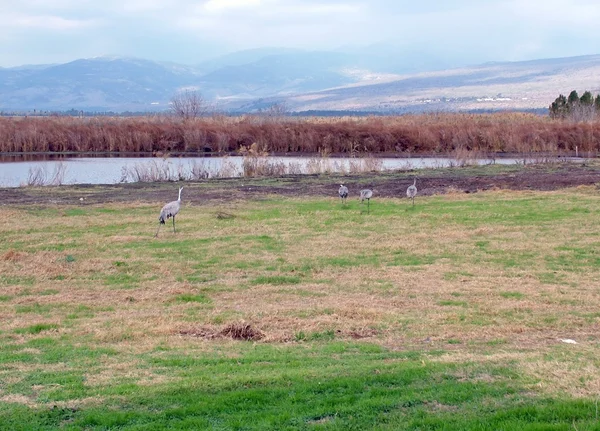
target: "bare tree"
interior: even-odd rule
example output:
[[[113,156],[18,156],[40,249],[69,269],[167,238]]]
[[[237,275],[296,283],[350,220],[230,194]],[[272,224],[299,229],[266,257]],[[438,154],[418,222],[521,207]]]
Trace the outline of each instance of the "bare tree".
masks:
[[[171,100],[171,109],[174,115],[185,120],[195,118],[204,115],[207,109],[205,101],[200,92],[193,90],[187,90],[187,89],[174,95]]]
[[[288,113],[288,108],[285,102],[277,102],[279,103],[274,103],[260,110],[259,111],[259,115],[264,118],[270,121],[277,122],[281,121]]]
[[[597,112],[593,104],[577,103],[571,107],[569,114],[569,119],[575,123],[582,122],[590,122],[594,121],[597,117]]]

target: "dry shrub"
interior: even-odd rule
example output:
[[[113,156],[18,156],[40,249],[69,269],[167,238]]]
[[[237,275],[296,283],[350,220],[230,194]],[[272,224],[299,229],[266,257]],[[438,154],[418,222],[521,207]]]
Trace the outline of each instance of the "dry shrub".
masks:
[[[600,121],[596,119],[580,122],[553,120],[548,117],[522,113],[467,114],[463,113],[422,114],[382,117],[341,117],[329,118],[307,117],[297,118],[277,117],[267,121],[263,118],[250,115],[235,117],[214,116],[180,121],[171,117],[98,117],[84,118],[62,117],[0,117],[0,152],[84,152],[188,152],[207,151],[231,153],[242,147],[250,148],[256,142],[276,153],[317,153],[323,149],[329,153],[349,155],[379,153],[417,153],[448,154],[456,150],[477,151],[484,153],[503,152],[566,152],[595,153],[600,150]]]
[[[242,166],[243,176],[248,177],[277,176],[281,176],[287,173],[287,168],[285,162],[279,162],[269,159],[269,154],[267,145],[254,142],[250,147],[242,146],[239,151],[243,156]]]
[[[239,176],[240,174],[238,167],[233,161],[225,157],[222,162],[221,167],[219,171],[215,173],[215,176],[221,178],[231,178]]]
[[[244,340],[255,341],[263,339],[265,336],[263,332],[248,323],[242,322],[235,322],[230,324],[229,324],[219,331],[209,327],[198,327],[181,329],[175,332],[179,335],[195,337],[207,339],[213,339],[221,337],[231,338],[235,340]]]
[[[189,162],[187,167],[181,164],[174,164],[166,158],[164,159],[154,159],[149,161],[137,163],[133,166],[123,166],[121,174],[120,182],[154,182],[177,181],[195,181],[212,177],[218,176],[218,172],[213,172],[204,161],[198,161],[194,160]]]
[[[237,323],[232,323],[226,326],[220,333],[223,336],[238,340],[248,340],[255,341],[264,338],[264,334],[259,330],[255,328],[250,324],[243,322],[235,322]]]
[[[29,168],[27,183],[28,186],[58,186],[63,185],[67,167],[63,162],[56,163],[53,171],[50,175],[45,166],[40,166]]]

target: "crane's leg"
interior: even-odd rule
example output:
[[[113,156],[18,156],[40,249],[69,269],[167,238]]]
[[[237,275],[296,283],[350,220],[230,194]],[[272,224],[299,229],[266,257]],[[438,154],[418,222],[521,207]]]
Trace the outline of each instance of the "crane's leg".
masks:
[[[159,236],[158,235],[161,225],[160,221],[159,224],[159,225],[157,230],[154,236],[155,238]]]
[[[414,195],[412,198],[412,204],[414,208]]]
[[[368,205],[368,214],[370,214],[370,199],[367,199]]]
[[[176,233],[175,226],[175,216],[173,216],[173,229],[174,233]]]

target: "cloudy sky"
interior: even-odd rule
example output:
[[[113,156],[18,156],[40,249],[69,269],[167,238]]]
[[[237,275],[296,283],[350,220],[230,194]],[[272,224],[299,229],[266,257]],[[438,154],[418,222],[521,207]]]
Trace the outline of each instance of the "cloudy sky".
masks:
[[[265,47],[288,47],[308,49],[350,49],[382,43],[396,48],[459,59],[470,64],[487,61],[518,60],[600,53],[600,8],[594,0],[236,0],[0,0],[0,66],[6,67],[27,64],[67,62],[78,58],[111,55],[133,56],[156,60],[195,64],[214,56],[238,50]]]

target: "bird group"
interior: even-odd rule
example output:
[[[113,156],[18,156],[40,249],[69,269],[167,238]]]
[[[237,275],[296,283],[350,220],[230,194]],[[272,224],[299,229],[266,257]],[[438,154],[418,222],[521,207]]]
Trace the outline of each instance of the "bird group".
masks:
[[[370,189],[363,189],[360,192],[359,198],[362,205],[366,199],[367,203],[368,213],[370,212],[370,200],[373,195],[373,191]],[[412,204],[414,207],[414,200],[417,194],[417,190],[416,183],[417,178],[415,176],[413,184],[408,187],[406,193],[407,197],[412,200]],[[345,204],[349,193],[348,187],[342,184],[341,183],[338,193],[343,204]]]
[[[176,233],[175,222],[175,216],[179,213],[181,206],[181,193],[184,187],[180,187],[179,190],[178,200],[167,203],[163,206],[160,212],[159,219],[159,225],[154,237],[158,237],[161,225],[164,225],[169,218],[172,218],[173,228],[173,232]],[[366,199],[368,213],[370,213],[370,200],[373,195],[373,191],[370,189],[364,189],[360,191],[360,199],[361,205]],[[416,176],[413,183],[413,184],[407,188],[406,194],[408,198],[412,199],[413,207],[414,205],[414,199],[417,194],[416,181]],[[338,189],[339,196],[343,204],[345,204],[349,193],[349,188],[341,183],[339,190]]]

